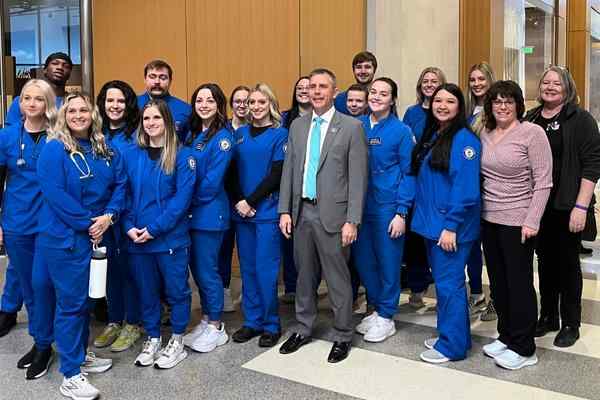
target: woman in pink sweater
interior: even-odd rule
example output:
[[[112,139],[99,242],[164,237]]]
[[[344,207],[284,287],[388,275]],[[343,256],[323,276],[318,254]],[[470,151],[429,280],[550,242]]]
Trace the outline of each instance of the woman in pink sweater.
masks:
[[[533,257],[534,247],[533,238],[537,235],[540,223],[552,186],[552,152],[544,131],[535,124],[521,121],[525,109],[523,95],[519,86],[514,81],[497,81],[490,89],[484,104],[486,118],[484,130],[481,134],[482,150],[481,172],[482,180],[482,241],[491,287],[498,316],[498,339],[482,348],[484,353],[495,359],[496,364],[507,369],[517,369],[538,363],[534,339],[537,316],[537,302],[533,279]]]

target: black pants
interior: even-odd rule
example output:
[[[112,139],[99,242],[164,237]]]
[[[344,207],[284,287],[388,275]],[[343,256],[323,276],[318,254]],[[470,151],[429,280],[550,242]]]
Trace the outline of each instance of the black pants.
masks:
[[[491,223],[484,221],[482,225],[482,241],[491,288],[498,317],[497,329],[500,335],[498,339],[507,345],[509,349],[525,357],[533,355],[536,349],[534,340],[537,318],[537,301],[533,278],[533,262],[534,240],[529,238],[523,245],[521,241],[521,227],[508,226]]]
[[[570,233],[569,227],[570,212],[547,208],[542,219],[538,236],[537,247],[541,309],[540,314],[544,317],[559,317],[559,308],[563,326],[579,327],[581,322],[581,304],[583,280],[579,257],[579,252],[581,237],[581,233]]]

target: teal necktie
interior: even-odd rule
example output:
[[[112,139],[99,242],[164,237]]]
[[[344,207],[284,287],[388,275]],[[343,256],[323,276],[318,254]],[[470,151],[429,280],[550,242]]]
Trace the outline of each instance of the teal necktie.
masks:
[[[313,120],[314,124],[311,133],[310,144],[309,148],[308,161],[305,186],[306,197],[310,199],[316,199],[317,195],[317,183],[316,185],[317,169],[319,164],[320,156],[321,126],[323,119],[317,116]]]

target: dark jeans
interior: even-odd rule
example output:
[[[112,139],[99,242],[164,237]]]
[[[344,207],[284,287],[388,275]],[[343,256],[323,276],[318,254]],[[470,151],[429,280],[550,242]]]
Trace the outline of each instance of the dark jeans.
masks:
[[[494,295],[494,303],[498,316],[497,328],[500,335],[498,339],[506,345],[513,351],[523,356],[528,357],[534,354],[536,347],[534,341],[537,317],[537,300],[533,280],[533,261],[534,239],[529,239],[522,245],[521,240],[521,227],[503,225],[482,221],[482,235],[483,249],[485,254],[491,289]]]
[[[424,239],[416,233],[411,231],[407,227],[405,242],[405,252],[404,256],[405,262],[405,268],[402,268],[402,287],[409,287],[413,293],[418,293],[426,291],[431,283],[433,283],[433,278],[427,257]]]
[[[541,309],[540,314],[544,317],[559,317],[559,311],[563,326],[579,327],[581,322],[581,304],[583,281],[579,257],[581,233],[570,233],[569,228],[570,211],[564,211],[547,208],[542,219],[538,236],[537,247]]]

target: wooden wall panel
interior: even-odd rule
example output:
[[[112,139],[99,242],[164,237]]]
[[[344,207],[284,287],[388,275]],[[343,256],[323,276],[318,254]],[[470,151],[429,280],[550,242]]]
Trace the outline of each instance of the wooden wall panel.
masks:
[[[167,7],[164,1],[154,0],[95,0],[93,4],[93,32],[94,80],[96,93],[107,80],[120,79],[130,83],[138,93],[143,92],[143,67],[149,61],[156,58],[164,59],[172,66],[174,73],[171,94],[180,97],[187,98],[186,26],[185,22],[186,8],[185,0],[170,0]]]
[[[187,0],[187,24],[188,28],[187,41],[188,65],[188,99],[199,84],[206,82],[217,82],[228,96],[234,87],[241,84],[250,86],[260,82],[266,82],[272,87],[280,102],[281,109],[289,108],[292,87],[299,74],[299,0],[237,0],[203,1]]]
[[[590,44],[591,39],[590,34],[591,4],[589,0],[568,0],[567,5],[567,65],[574,79],[576,84],[581,106],[587,108],[589,104]]]
[[[366,0],[300,0],[300,69],[302,74],[307,74],[316,67],[325,67],[331,69],[337,76],[339,89],[344,89],[354,82],[351,63],[355,54],[366,49]]]

